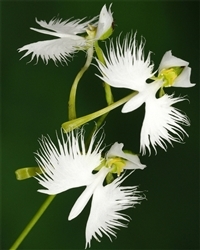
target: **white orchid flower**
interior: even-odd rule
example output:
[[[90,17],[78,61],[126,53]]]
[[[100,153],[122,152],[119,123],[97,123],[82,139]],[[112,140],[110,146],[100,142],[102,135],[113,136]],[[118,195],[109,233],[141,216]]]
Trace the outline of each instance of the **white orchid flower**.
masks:
[[[142,164],[141,163],[138,156],[130,153],[125,153],[122,151],[123,145],[122,143],[117,143],[117,142],[112,145],[112,146],[108,152],[107,152],[105,161],[101,165],[100,171],[96,174],[95,179],[86,189],[83,193],[79,198],[73,208],[69,216],[70,220],[78,216],[78,215],[82,210],[85,206],[88,200],[89,200],[97,186],[98,186],[100,182],[102,184],[106,176],[109,172],[114,173],[119,173],[112,167],[119,167],[120,171],[119,176],[123,171],[125,169],[133,170],[140,169],[142,170],[147,166]],[[84,200],[86,202],[81,202]]]
[[[60,62],[60,63],[64,62],[66,63],[69,58],[73,56],[74,53],[80,50],[88,50],[89,47],[93,46],[93,40],[97,40],[101,38],[111,27],[113,22],[112,15],[110,9],[107,11],[105,4],[100,13],[99,20],[97,23],[96,21],[98,17],[94,17],[88,21],[84,21],[85,18],[73,20],[69,19],[63,22],[62,19],[53,19],[48,23],[45,21],[38,21],[36,18],[36,22],[45,29],[29,28],[37,32],[57,37],[58,38],[54,39],[32,43],[24,46],[18,49],[19,53],[20,52],[28,50],[21,58],[25,57],[32,53],[31,62],[36,56],[36,60],[38,63],[39,56],[47,64],[51,58],[55,63]],[[95,35],[90,36],[91,35],[89,28],[93,26],[96,27],[97,25],[97,31],[95,31]],[[88,37],[83,34],[88,33],[89,35]]]
[[[150,145],[152,145],[156,153],[156,146],[159,146],[165,150],[167,149],[166,140],[170,143],[173,141],[180,142],[183,140],[183,136],[187,134],[180,125],[190,125],[189,118],[171,105],[186,99],[179,97],[174,99],[172,95],[168,96],[167,94],[159,98],[156,97],[156,94],[159,89],[170,86],[185,87],[191,87],[195,85],[190,83],[190,76],[191,70],[188,66],[188,62],[182,60],[171,55],[170,51],[165,54],[159,67],[157,79],[154,75],[153,69],[154,65],[150,58],[150,52],[145,60],[144,53],[144,43],[142,40],[138,45],[135,37],[127,35],[123,41],[121,46],[119,37],[115,45],[112,41],[107,51],[107,57],[104,55],[105,64],[103,64],[97,59],[97,66],[101,74],[97,76],[110,85],[117,88],[127,88],[138,92],[138,94],[131,99],[123,106],[122,111],[124,113],[130,112],[140,107],[145,102],[145,115],[141,131],[140,140],[140,149],[143,155],[146,153],[146,147],[151,154],[151,149]],[[147,84],[147,79],[155,79],[155,81]]]
[[[126,227],[129,220],[128,216],[120,212],[137,204],[145,197],[140,194],[136,186],[121,187],[121,184],[127,176],[125,177],[125,172],[109,184],[103,185],[105,179],[107,175],[112,169],[107,164],[107,160],[122,157],[122,161],[124,165],[124,169],[144,169],[145,166],[141,164],[138,157],[122,151],[123,144],[115,143],[108,152],[104,160],[101,155],[102,151],[101,147],[103,140],[103,135],[96,143],[96,134],[94,134],[87,151],[85,147],[83,130],[80,130],[78,133],[73,131],[66,135],[62,134],[61,140],[57,138],[58,142],[58,149],[54,144],[49,137],[43,137],[40,141],[41,150],[36,153],[36,159],[43,174],[38,174],[36,178],[44,188],[37,191],[51,195],[60,193],[69,189],[83,186],[87,186],[75,203],[67,219],[72,220],[80,214],[91,197],[92,197],[92,203],[89,217],[87,222],[85,236],[86,234],[86,247],[90,247],[92,237],[99,241],[99,237],[106,235],[111,239],[111,236],[116,236],[115,230],[121,227]],[[99,166],[101,166],[100,170],[96,173],[92,172]],[[126,222],[125,224],[121,220]]]

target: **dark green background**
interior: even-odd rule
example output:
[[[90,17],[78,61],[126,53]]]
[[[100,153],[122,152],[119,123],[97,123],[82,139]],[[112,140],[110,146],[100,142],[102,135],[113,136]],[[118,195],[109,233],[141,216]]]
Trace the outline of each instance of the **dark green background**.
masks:
[[[146,195],[148,200],[143,202],[134,209],[130,209],[126,212],[133,218],[127,229],[121,229],[118,233],[117,239],[113,239],[113,244],[105,235],[100,243],[93,240],[91,249],[199,249],[199,143],[199,2],[189,1],[113,1],[112,9],[116,26],[113,36],[115,37],[123,31],[122,36],[131,31],[138,31],[138,38],[143,35],[146,40],[145,52],[153,51],[152,58],[157,68],[164,53],[169,50],[176,56],[190,62],[192,70],[191,81],[198,84],[193,88],[188,89],[174,88],[168,91],[176,91],[176,96],[186,95],[190,101],[181,102],[176,106],[185,111],[191,119],[191,126],[185,128],[191,137],[185,139],[185,144],[174,144],[174,148],[169,146],[167,154],[159,148],[157,155],[141,157],[141,161],[148,166],[144,171],[137,171],[125,182],[130,185],[140,185],[139,190],[147,190]],[[1,249],[8,249],[21,232],[45,199],[46,195],[37,192],[39,185],[35,179],[31,179],[24,181],[16,181],[14,171],[18,168],[35,165],[33,152],[37,151],[38,147],[37,139],[44,135],[49,134],[55,141],[55,131],[59,130],[61,123],[67,120],[67,104],[70,87],[76,74],[83,64],[85,59],[84,53],[77,53],[67,67],[57,67],[50,61],[47,67],[40,61],[36,66],[34,63],[26,64],[30,57],[20,61],[21,54],[17,54],[17,48],[29,43],[47,39],[48,36],[32,31],[28,27],[38,27],[35,21],[35,17],[48,21],[55,16],[67,19],[73,16],[76,18],[91,17],[98,14],[104,3],[108,6],[110,2],[92,1],[2,1],[1,6],[1,100],[2,107],[1,120],[2,159],[1,164],[1,228]],[[89,206],[75,219],[69,222],[67,218],[71,208],[77,198],[84,188],[67,191],[58,195],[42,217],[21,245],[19,249],[84,249],[85,241],[84,237],[85,227],[89,212]],[[139,134],[144,113],[144,105],[133,113],[121,114],[121,107],[111,112],[104,127],[106,135],[105,143],[109,145],[116,141],[125,143],[125,148],[138,152],[139,148]],[[78,115],[81,116],[105,106],[104,94],[100,80],[95,77],[96,68],[92,67],[84,76],[78,90]],[[112,89],[116,100],[128,94],[130,90]]]

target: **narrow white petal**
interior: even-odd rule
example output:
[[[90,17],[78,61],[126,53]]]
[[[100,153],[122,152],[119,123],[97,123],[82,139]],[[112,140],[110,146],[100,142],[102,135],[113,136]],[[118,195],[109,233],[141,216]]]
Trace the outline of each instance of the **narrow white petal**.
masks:
[[[110,85],[114,87],[121,88],[126,88],[138,91],[142,91],[145,89],[146,81],[148,78],[152,77],[154,73],[152,73],[153,67],[154,65],[151,63],[150,52],[145,60],[144,53],[144,43],[142,40],[138,46],[137,44],[136,37],[131,35],[127,35],[124,40],[122,44],[120,44],[120,36],[116,41],[115,46],[112,40],[109,49],[107,49],[107,58],[104,54],[105,65],[101,63],[98,59],[96,59],[98,66],[97,66],[102,76],[96,75]]]
[[[68,220],[71,220],[78,216],[82,211],[87,203],[91,197],[94,191],[97,186],[102,184],[109,170],[110,169],[104,168],[102,168],[98,173],[93,176],[93,182],[89,185],[86,188],[83,192],[79,197],[72,208],[69,215]]]
[[[140,139],[141,140],[140,145],[140,149],[143,155],[146,153],[146,147],[150,154],[151,152],[151,145],[157,153],[156,147],[158,146],[166,151],[167,147],[166,141],[172,145],[172,141],[179,142],[183,141],[184,134],[188,136],[184,129],[180,126],[182,125],[189,126],[190,124],[188,117],[180,112],[174,106],[170,106],[178,102],[185,100],[185,99],[180,97],[176,98],[173,98],[173,95],[169,96],[165,95],[157,100],[154,96],[149,97],[146,103],[145,112],[145,116],[142,127]]]
[[[72,56],[72,55],[77,49],[78,48],[85,45],[85,39],[84,39],[80,37],[78,40],[77,40],[66,38],[55,39],[33,43],[26,45],[19,49],[18,50],[19,52],[27,50],[27,52],[20,58],[22,58],[32,53],[31,60],[29,61],[32,61],[35,56],[38,63],[39,56],[46,64],[51,59],[56,63],[57,61],[66,63],[68,58]]]
[[[87,222],[86,229],[86,248],[91,246],[91,241],[93,236],[98,242],[103,235],[103,234],[107,235],[112,242],[111,236],[116,236],[116,231],[121,227],[127,227],[127,223],[128,223],[130,219],[127,215],[120,212],[122,210],[132,207],[136,204],[140,203],[140,200],[144,199],[137,190],[137,186],[125,187],[120,186],[124,179],[122,176],[113,181],[111,184],[105,186],[99,185],[95,190],[93,195],[91,208],[89,217]]]
[[[85,32],[88,26],[88,24],[92,24],[97,18],[96,16],[88,21],[83,22],[83,20],[86,18],[73,20],[69,19],[64,21],[63,20],[58,18],[54,18],[47,23],[48,22],[41,20],[42,21],[38,21],[36,18],[36,21],[41,27],[52,30],[59,33],[68,34],[80,34]]]
[[[42,186],[46,188],[37,191],[48,194],[56,194],[67,190],[72,188],[89,185],[94,179],[92,172],[96,167],[100,165],[101,161],[101,151],[99,148],[102,142],[103,141],[99,141],[95,146],[95,137],[92,138],[90,146],[89,145],[90,150],[86,151],[84,144],[84,138],[82,129],[80,133],[74,132],[73,131],[66,135],[61,134],[62,136],[61,141],[58,137],[58,147],[56,147],[49,137],[43,137],[40,141],[40,150],[36,154],[36,160],[42,171],[44,175],[38,175],[36,178]]]
[[[123,143],[119,143],[117,142],[113,144],[109,150],[106,155],[106,158],[116,157],[120,157],[127,160],[126,167],[125,165],[124,169],[144,169],[146,166],[142,164],[141,163],[139,157],[136,155],[135,155],[128,153],[124,153],[122,150],[122,149],[124,145]]]
[[[122,113],[127,113],[135,110],[141,106],[146,100],[148,96],[148,92],[146,91],[144,91],[137,94],[137,95],[132,98],[127,102],[124,105],[122,109]]]
[[[181,73],[175,80],[172,86],[173,87],[182,87],[186,88],[195,86],[196,85],[190,82],[191,68],[189,67],[185,67]]]
[[[167,51],[164,55],[159,66],[159,71],[162,71],[160,70],[165,69],[173,67],[184,66],[188,66],[189,63],[188,62],[174,56],[173,56],[171,51]]]
[[[45,30],[41,29],[31,28],[30,29],[40,33],[49,35],[58,37],[63,38],[63,37],[68,38],[71,40],[79,40],[83,38],[77,35],[68,34],[64,33],[60,33],[52,31]]]
[[[113,22],[113,18],[111,10],[111,4],[108,10],[107,9],[105,4],[101,10],[99,17],[98,26],[97,25],[97,30],[95,38],[97,40],[108,31],[111,27]]]
[[[155,96],[157,91],[159,90],[163,83],[162,80],[158,80],[148,84],[146,83],[144,87],[143,91],[140,92],[132,98],[126,103],[125,104],[122,109],[122,113],[125,113],[130,112],[138,108],[147,100],[150,95]]]

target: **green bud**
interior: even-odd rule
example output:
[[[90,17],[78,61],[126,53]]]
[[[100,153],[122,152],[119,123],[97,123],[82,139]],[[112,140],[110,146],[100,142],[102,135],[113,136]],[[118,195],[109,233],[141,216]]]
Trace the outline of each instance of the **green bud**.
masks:
[[[37,175],[38,174],[42,174],[42,172],[40,168],[38,167],[25,167],[27,168],[22,168],[15,171],[17,181],[18,180],[22,180],[30,178]]]
[[[113,174],[109,172],[106,177],[106,183],[109,184],[114,180]]]

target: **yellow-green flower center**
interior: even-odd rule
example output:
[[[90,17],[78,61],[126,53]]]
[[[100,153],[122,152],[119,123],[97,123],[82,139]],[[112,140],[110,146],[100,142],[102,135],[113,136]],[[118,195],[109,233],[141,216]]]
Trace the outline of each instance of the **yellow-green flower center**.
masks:
[[[88,29],[86,31],[88,36],[85,38],[89,40],[91,39],[94,39],[96,34],[97,28],[97,27],[90,25],[88,25]]]
[[[107,184],[111,183],[114,179],[113,174],[117,174],[117,176],[121,176],[119,175],[124,171],[124,167],[125,167],[127,161],[125,159],[118,157],[111,157],[113,158],[103,159],[100,165],[96,168],[95,167],[95,171],[99,171],[102,167],[105,167],[109,169],[109,171],[106,177],[106,182]]]
[[[119,157],[115,157],[113,158],[109,158],[106,162],[106,167],[110,169],[109,173],[110,171],[110,173],[114,173],[118,175],[119,177],[120,175],[123,171],[126,164],[126,160],[123,159]]]
[[[164,81],[163,87],[171,87],[174,83],[174,82],[179,75],[180,75],[184,68],[185,67],[172,67],[170,68],[169,68],[161,70],[158,76],[158,79],[163,79]]]

